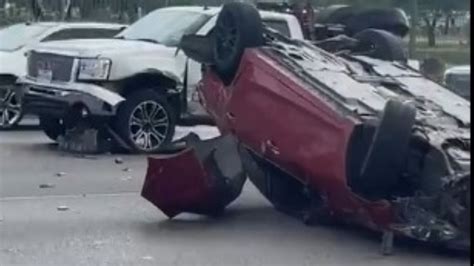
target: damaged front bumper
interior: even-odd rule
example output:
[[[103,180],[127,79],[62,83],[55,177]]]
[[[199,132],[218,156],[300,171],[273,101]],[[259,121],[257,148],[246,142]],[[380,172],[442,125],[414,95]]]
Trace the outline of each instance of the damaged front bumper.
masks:
[[[237,150],[237,142],[230,136],[224,136],[209,140],[200,140],[196,134],[191,134],[176,142],[175,146],[181,144],[185,148],[173,154],[163,155],[149,158],[147,172],[141,195],[160,209],[170,219],[183,212],[187,212],[213,216],[221,213],[225,207],[240,195],[246,179]]]
[[[19,94],[23,101],[23,105],[26,112],[34,114],[43,114],[61,117],[73,106],[79,104],[85,107],[90,115],[101,116],[111,116],[115,115],[119,103],[125,100],[122,96],[103,87],[97,85],[85,83],[51,83],[25,77],[18,79],[18,83],[22,85]]]

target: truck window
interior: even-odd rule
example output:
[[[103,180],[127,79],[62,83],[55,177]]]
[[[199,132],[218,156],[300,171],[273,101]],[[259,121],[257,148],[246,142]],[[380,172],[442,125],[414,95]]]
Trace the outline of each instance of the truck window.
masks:
[[[121,30],[121,28],[112,29],[92,28],[75,28],[71,29],[64,29],[53,33],[42,40],[42,42],[49,41],[59,40],[76,39],[84,39],[107,38],[111,38],[118,34]]]
[[[267,19],[263,19],[264,24],[273,29],[277,31],[283,35],[287,37],[291,37],[290,30],[288,24],[286,20]]]

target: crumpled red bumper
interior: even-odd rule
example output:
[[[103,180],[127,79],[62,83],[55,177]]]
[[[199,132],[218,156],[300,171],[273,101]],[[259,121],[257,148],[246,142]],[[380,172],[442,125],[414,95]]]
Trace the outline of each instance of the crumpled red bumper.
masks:
[[[206,215],[216,215],[222,212],[224,208],[239,196],[246,179],[237,151],[237,144],[231,136],[224,136],[202,142],[196,134],[191,134],[180,140],[186,144],[184,149],[173,154],[161,155],[148,158],[148,168],[141,195],[156,206],[170,219],[183,212],[195,213]]]

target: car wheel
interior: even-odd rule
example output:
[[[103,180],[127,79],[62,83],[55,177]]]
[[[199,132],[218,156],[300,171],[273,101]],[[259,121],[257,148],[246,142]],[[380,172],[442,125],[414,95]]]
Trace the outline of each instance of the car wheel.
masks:
[[[359,41],[359,44],[353,49],[353,53],[358,54],[366,55],[373,58],[389,61],[401,61],[405,62],[409,59],[402,39],[399,37],[389,32],[384,30],[372,29],[366,29],[354,35],[354,38]]]
[[[255,47],[263,45],[264,41],[263,36],[263,25],[257,9],[253,6],[248,4],[236,2],[232,2],[224,5],[217,18],[215,29],[214,58],[216,70],[222,80],[225,84],[229,84],[234,77],[238,69],[242,55],[245,49],[251,47]]]
[[[169,105],[164,97],[158,93],[152,90],[142,90],[130,95],[124,103],[120,106],[115,119],[115,126],[118,133],[131,146],[134,151],[142,153],[151,153],[156,152],[165,144],[169,143],[174,135],[175,125],[175,117],[173,109]]]
[[[47,136],[52,140],[57,141],[58,137],[65,134],[65,127],[63,123],[62,119],[48,116],[40,115],[39,117],[40,127]]]
[[[373,198],[386,198],[398,181],[409,150],[410,141],[412,134],[412,129],[415,123],[416,113],[415,107],[393,100],[389,100],[385,107],[380,122],[375,131],[366,156],[362,163],[359,179],[354,181],[354,184],[363,195]]]
[[[4,97],[0,101],[0,129],[9,129],[14,127],[18,125],[21,120],[23,116],[22,105],[21,107],[21,102],[14,91],[9,89],[6,93]]]

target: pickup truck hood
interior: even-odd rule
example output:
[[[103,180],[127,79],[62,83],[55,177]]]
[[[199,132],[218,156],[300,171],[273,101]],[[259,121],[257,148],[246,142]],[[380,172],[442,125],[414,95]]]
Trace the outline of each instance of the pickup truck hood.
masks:
[[[160,44],[143,41],[120,39],[76,39],[72,40],[58,41],[43,43],[35,47],[35,52],[49,53],[68,56],[79,58],[96,58],[98,57],[112,59],[112,65],[109,77],[110,80],[118,80],[132,76],[139,73],[150,72],[160,73],[180,83],[182,82],[184,74],[185,58],[181,52],[181,56],[177,56],[176,51],[176,47],[170,47]]]
[[[136,53],[154,52],[172,49],[160,44],[158,44],[142,41],[119,39],[76,39],[72,40],[56,41],[42,43],[35,47],[35,51],[42,52],[46,52],[77,57],[104,57],[121,55],[120,56]]]
[[[25,58],[23,49],[19,49],[21,50],[14,51],[12,52],[0,51],[0,75],[13,75],[18,77],[22,76],[26,74],[26,56]]]

